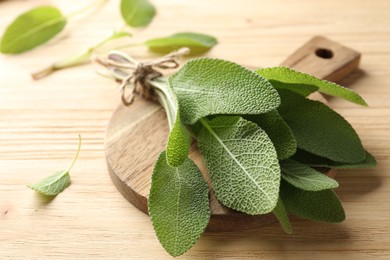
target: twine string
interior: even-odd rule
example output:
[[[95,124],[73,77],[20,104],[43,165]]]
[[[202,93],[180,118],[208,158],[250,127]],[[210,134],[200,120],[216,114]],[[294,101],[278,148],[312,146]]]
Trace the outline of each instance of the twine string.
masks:
[[[95,57],[95,61],[110,70],[116,79],[121,82],[120,86],[121,98],[123,104],[127,106],[131,105],[133,103],[135,95],[139,95],[143,98],[150,100],[155,100],[156,98],[153,88],[149,82],[164,75],[160,71],[178,68],[180,64],[178,60],[179,57],[189,53],[189,48],[182,48],[177,51],[169,54],[153,61],[145,62],[140,62],[134,59],[122,52],[116,51],[110,52],[107,58],[103,59],[99,57]]]

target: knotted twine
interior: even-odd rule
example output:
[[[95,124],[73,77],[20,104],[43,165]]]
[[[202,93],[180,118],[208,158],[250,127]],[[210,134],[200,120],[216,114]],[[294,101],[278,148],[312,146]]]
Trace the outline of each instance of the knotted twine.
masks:
[[[134,100],[135,95],[139,95],[148,100],[157,100],[153,87],[149,82],[163,76],[161,70],[166,70],[178,68],[180,64],[178,60],[179,57],[189,53],[189,48],[182,48],[175,52],[174,52],[155,60],[147,62],[141,62],[134,59],[124,53],[117,51],[110,52],[110,53],[106,59],[95,57],[96,62],[104,66],[110,70],[118,81],[121,81],[120,90],[122,103],[127,106],[131,105]],[[128,89],[128,94],[126,93],[126,89]]]

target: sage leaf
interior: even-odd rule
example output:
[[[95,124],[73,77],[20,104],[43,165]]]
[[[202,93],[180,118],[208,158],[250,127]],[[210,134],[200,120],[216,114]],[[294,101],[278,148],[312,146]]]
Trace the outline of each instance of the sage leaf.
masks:
[[[321,92],[325,94],[342,98],[349,101],[360,105],[367,106],[367,105],[363,98],[355,92],[332,82],[320,79],[308,74],[304,73],[285,67],[273,67],[269,68],[265,68],[259,69],[256,72],[271,81],[274,87],[287,88],[291,91],[296,91],[297,88],[302,88],[307,91],[309,86],[315,87],[313,89],[317,88]]]
[[[28,185],[28,187],[44,195],[49,196],[53,196],[57,195],[64,190],[70,185],[70,176],[68,171],[64,170],[57,172],[50,176],[45,178],[38,183],[32,185]]]
[[[208,51],[217,44],[217,39],[212,36],[204,34],[189,32],[184,32],[182,33],[177,33],[170,36],[152,39],[149,40],[144,43],[148,47],[150,51],[163,54],[166,54],[179,49],[183,47],[186,47],[190,49],[190,55],[196,55],[204,53]]]
[[[332,161],[326,158],[320,157],[300,149],[298,149],[297,152],[292,158],[293,159],[300,162],[305,164],[308,165],[316,167],[323,167],[341,169],[354,169],[373,168],[375,167],[377,163],[374,157],[370,153],[366,151],[366,158],[361,162],[353,164],[349,164],[337,162]]]
[[[292,229],[291,224],[289,220],[287,212],[284,205],[282,201],[279,196],[278,202],[272,212],[278,220],[283,229],[287,234],[291,234],[292,233]]]
[[[313,169],[306,165],[289,159],[280,162],[281,169],[282,175],[282,179],[286,181],[297,188],[308,191],[319,191],[323,190],[336,188],[339,186],[337,181],[329,177],[324,174]]]
[[[121,6],[120,6],[122,17],[128,26],[132,27],[144,27],[148,25],[153,19],[156,13],[156,8],[147,0],[121,0]]]
[[[180,109],[178,111],[174,125],[169,135],[166,152],[168,166],[177,167],[183,163],[187,158],[190,148],[190,142],[191,138],[189,134],[185,128],[182,124],[180,118]]]
[[[180,108],[178,104],[177,100],[167,80],[160,78],[152,81],[154,88],[155,92],[159,98],[160,103],[165,109],[168,121],[169,127],[171,130],[169,135],[166,150],[167,164],[172,167],[177,167],[183,163],[187,159],[190,147],[191,138],[187,130],[181,121],[180,116]]]
[[[305,191],[297,188],[289,184],[282,180],[281,187],[281,193],[280,191],[281,198],[288,212],[305,219],[334,223],[342,222],[345,218],[345,213],[340,201],[336,195],[332,190],[312,191]]]
[[[271,212],[276,205],[278,198],[280,179],[280,169],[275,149],[270,139],[265,132],[256,124],[237,116],[220,116],[210,121],[203,119],[200,120],[204,127],[201,131],[198,137],[198,145],[203,156],[217,198],[221,203],[230,208],[252,215],[263,214]]]
[[[1,44],[1,53],[16,54],[24,52],[42,44],[46,42],[63,30],[67,20],[57,8],[49,6],[41,6],[26,12],[17,17],[8,27],[2,37]]]
[[[70,166],[67,170],[62,170],[55,173],[45,178],[36,184],[28,185],[26,186],[44,195],[49,196],[55,196],[57,195],[67,188],[70,184],[70,176],[69,172],[73,167],[78,157],[80,151],[81,145],[81,137],[79,134],[79,139],[77,151],[75,156]]]
[[[201,118],[209,115],[218,114],[259,114],[268,112],[278,107],[280,103],[280,99],[277,92],[268,81],[259,75],[239,65],[232,62],[218,59],[202,58],[191,60],[184,65],[182,69],[169,78],[169,83],[176,95],[181,111],[181,118],[184,124],[194,124]]]
[[[291,130],[284,120],[276,110],[273,110],[267,113],[256,115],[248,115],[244,116],[244,118],[253,122],[260,126],[267,134],[272,141],[274,145],[278,155],[278,160],[283,160],[288,158],[292,156],[296,152],[297,148],[297,143],[293,134]]]
[[[283,104],[277,109],[291,129],[296,139],[299,148],[322,157],[328,158],[333,161],[347,163],[359,163],[365,159],[366,154],[361,142],[357,134],[350,124],[340,115],[321,102],[310,100],[293,92],[285,90],[278,90]]]
[[[170,255],[174,256],[178,256],[184,253],[195,244],[207,226],[210,216],[210,212],[208,196],[208,187],[199,169],[191,160],[187,158],[182,165],[176,168],[170,167],[167,163],[165,152],[160,154],[153,171],[151,188],[149,197],[148,208],[151,219],[157,236],[161,244]]]

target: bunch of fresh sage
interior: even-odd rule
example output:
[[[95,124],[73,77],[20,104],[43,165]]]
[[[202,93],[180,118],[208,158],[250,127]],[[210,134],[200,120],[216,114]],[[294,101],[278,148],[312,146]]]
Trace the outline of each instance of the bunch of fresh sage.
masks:
[[[202,155],[217,199],[226,207],[251,215],[273,213],[287,233],[292,233],[288,213],[307,219],[328,222],[342,222],[346,217],[339,199],[332,190],[338,187],[338,182],[319,171],[317,167],[336,168],[367,168],[376,166],[375,158],[365,150],[356,132],[343,117],[321,102],[309,99],[308,95],[317,91],[325,94],[343,98],[354,103],[365,106],[366,102],[356,93],[339,85],[284,67],[263,68],[253,72],[233,62],[218,59],[200,58],[188,61],[180,70],[168,78],[160,77],[148,80],[161,104],[166,110],[170,131],[165,152],[161,153],[154,167],[148,205],[149,214],[159,241],[170,255],[179,256],[193,246],[207,227],[210,217],[209,188],[197,165],[188,157],[191,140],[195,139]]]

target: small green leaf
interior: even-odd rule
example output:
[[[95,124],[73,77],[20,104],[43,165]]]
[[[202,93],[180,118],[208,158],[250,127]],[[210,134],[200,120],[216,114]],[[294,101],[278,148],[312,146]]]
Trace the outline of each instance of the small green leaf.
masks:
[[[284,231],[288,234],[292,234],[292,229],[291,224],[289,220],[287,212],[284,205],[282,201],[279,196],[279,198],[275,208],[272,211],[275,216],[278,220]]]
[[[210,217],[210,212],[208,194],[208,187],[199,169],[191,160],[187,158],[182,165],[176,168],[171,167],[166,163],[165,152],[163,152],[157,161],[153,171],[151,187],[148,206],[151,219],[159,241],[169,254],[173,256],[178,256],[184,253],[194,245],[206,228]]]
[[[147,0],[121,0],[121,13],[123,18],[127,24],[131,27],[144,27],[148,25],[153,19],[156,13],[155,7]]]
[[[318,191],[335,188],[339,187],[338,182],[322,173],[315,170],[311,168],[304,164],[297,162],[293,160],[285,160],[280,162],[282,173],[282,178],[289,183],[297,188],[308,191]]]
[[[366,151],[366,159],[361,162],[353,164],[349,164],[337,162],[332,161],[326,158],[320,157],[300,149],[298,149],[297,153],[291,158],[304,164],[316,167],[323,167],[341,169],[354,169],[373,168],[375,167],[377,163],[375,159],[370,153]]]
[[[206,167],[211,178],[217,199],[221,201],[224,205],[233,209],[252,215],[270,213],[276,205],[278,198],[280,179],[280,169],[275,149],[271,141],[263,129],[255,124],[240,117],[226,116],[222,116],[209,121],[205,119],[200,120],[204,127],[201,131],[198,137],[198,145],[204,158]]]
[[[22,53],[46,42],[62,31],[66,23],[66,19],[57,8],[49,6],[41,6],[24,13],[15,19],[11,25],[9,25],[4,34],[1,41],[1,53],[13,54]]]
[[[218,114],[259,114],[268,112],[278,107],[280,103],[280,99],[277,92],[266,79],[255,73],[235,63],[217,59],[201,58],[191,60],[184,65],[182,69],[169,78],[169,82],[177,97],[181,111],[181,118],[184,124],[194,124],[201,118],[209,115]]]
[[[77,150],[75,157],[70,166],[67,170],[64,170],[56,172],[56,173],[45,178],[36,184],[28,185],[26,186],[44,195],[49,196],[55,196],[57,195],[67,188],[70,184],[70,177],[69,172],[73,167],[78,157],[80,151],[81,145],[81,136],[79,135],[78,149]]]
[[[190,147],[190,142],[191,138],[184,126],[182,124],[180,118],[180,110],[178,109],[175,122],[173,127],[169,135],[166,152],[168,165],[172,167],[177,167],[183,163],[187,159]]]
[[[342,98],[349,101],[360,105],[367,106],[367,105],[363,98],[352,90],[343,87],[339,85],[332,82],[320,79],[308,74],[303,73],[286,67],[273,67],[271,68],[266,68],[258,69],[256,72],[271,81],[275,88],[286,88],[291,91],[298,92],[297,89],[298,88],[306,89],[304,91],[304,95],[308,94],[308,86],[311,86],[314,93],[316,88],[321,92],[330,95]]]
[[[357,134],[350,124],[340,115],[321,102],[310,100],[295,93],[287,90],[278,90],[282,101],[281,106],[277,109],[291,129],[297,141],[298,147],[309,152],[329,159],[334,161],[346,163],[359,163],[365,159],[366,154],[361,142]]]
[[[244,118],[253,122],[260,126],[267,134],[272,141],[274,145],[278,155],[278,159],[282,160],[286,159],[290,157],[295,153],[297,148],[297,144],[294,136],[291,130],[284,120],[276,110],[273,110],[267,113],[256,115],[250,115],[244,116]]]
[[[281,198],[288,212],[300,217],[311,220],[317,221],[321,221],[325,222],[334,223],[342,222],[345,218],[345,213],[340,201],[336,195],[332,190],[315,191],[306,191],[296,188],[282,180],[281,187],[281,193],[280,191]]]
[[[217,44],[217,39],[212,36],[203,34],[188,32],[182,33],[177,33],[167,37],[157,38],[146,41],[145,44],[152,51],[158,53],[164,54],[169,53],[175,50],[177,50],[183,47],[187,47],[191,50],[190,55],[196,55],[204,53],[208,51]]]
[[[70,176],[68,171],[64,170],[60,171],[59,171],[54,174],[50,176],[45,178],[38,183],[32,185],[28,185],[28,187],[44,195],[49,196],[54,196],[58,194],[67,188],[70,184]]]

